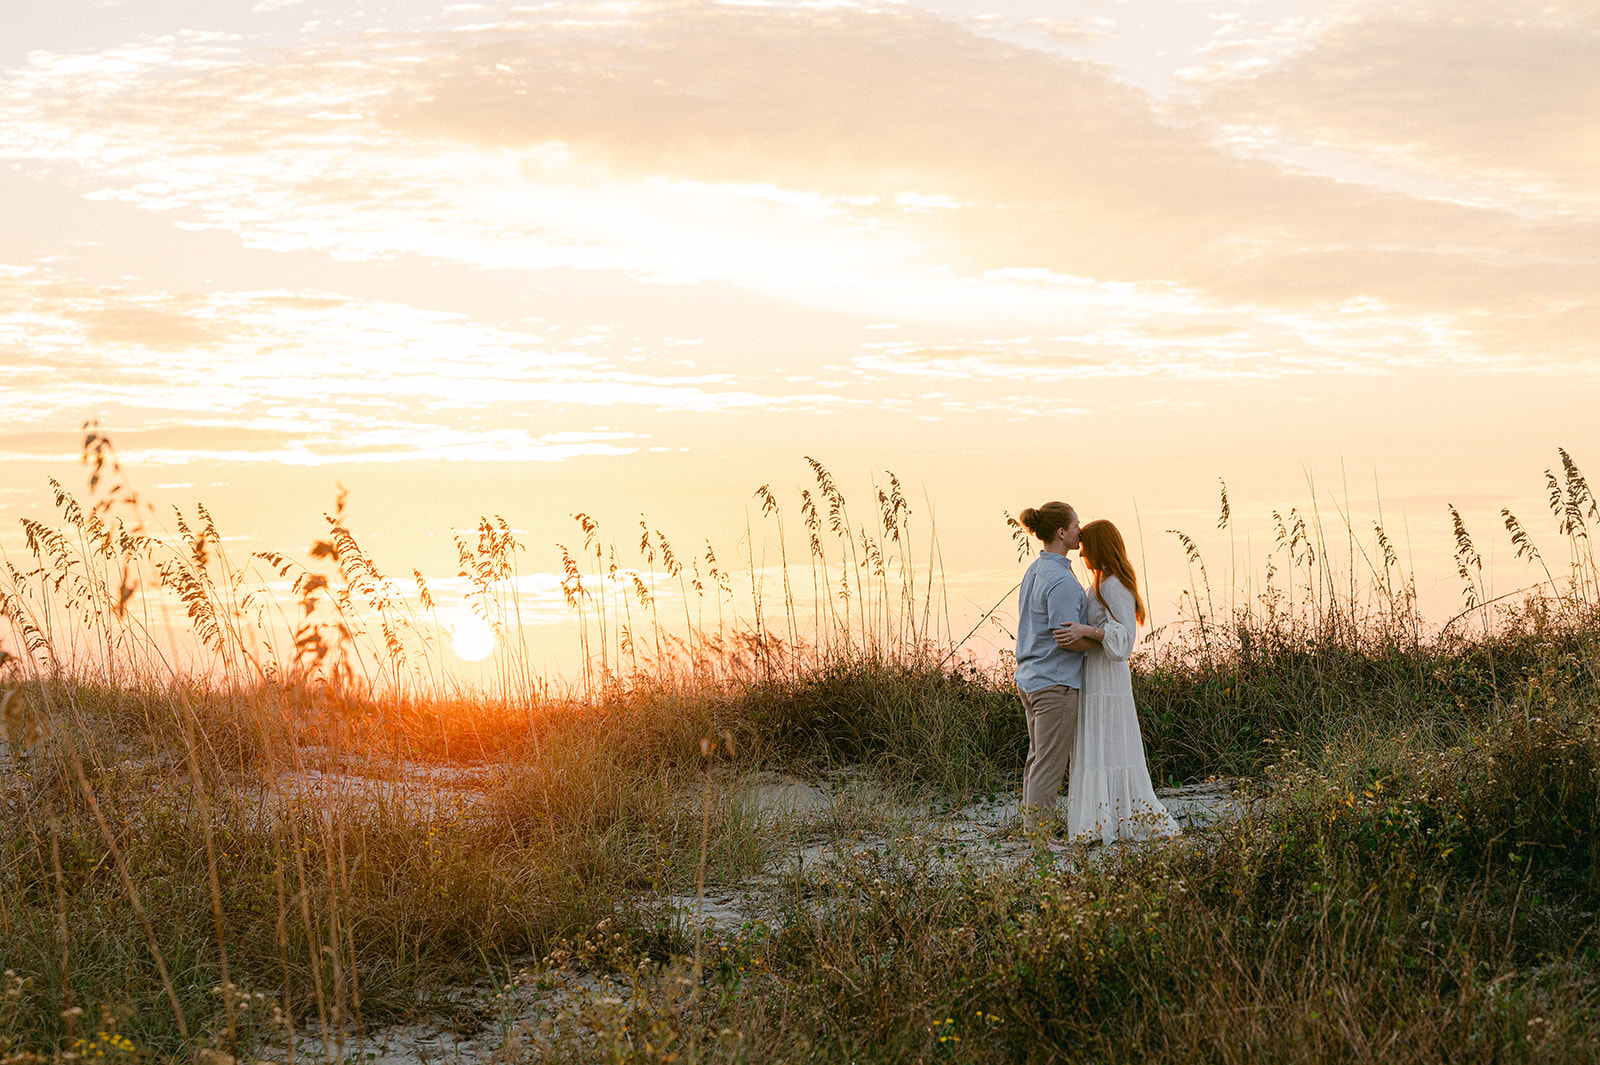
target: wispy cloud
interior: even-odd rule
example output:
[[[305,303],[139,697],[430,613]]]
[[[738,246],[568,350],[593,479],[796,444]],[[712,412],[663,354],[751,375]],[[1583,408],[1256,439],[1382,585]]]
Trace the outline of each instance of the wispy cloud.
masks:
[[[614,363],[604,329],[561,340],[479,324],[461,315],[342,297],[270,292],[168,294],[85,287],[13,270],[0,279],[0,410],[10,439],[78,423],[90,416],[108,417],[133,433],[121,442],[152,461],[176,461],[186,456],[310,464],[433,458],[492,461],[553,460],[580,454],[624,454],[643,446],[638,432],[538,429],[554,412],[577,409],[698,413],[814,408],[843,400],[820,393],[758,392],[731,384],[726,374],[641,372]]]
[[[1600,11],[1593,4],[1565,2],[1532,5],[1501,0],[1367,1],[1322,24],[1303,24],[1304,39],[1283,57],[1234,74],[1218,69],[1209,102],[1227,120],[1370,155],[1383,162],[1424,175],[1442,175],[1483,186],[1485,200],[1538,203],[1557,210],[1600,210],[1600,186],[1595,177],[1595,153],[1600,137]]]
[[[1503,355],[1571,361],[1585,350],[1600,291],[1600,247],[1595,226],[1562,214],[1530,222],[1504,204],[1474,205],[1297,169],[1239,148],[1249,129],[1398,159],[1438,180],[1481,177],[1581,206],[1592,120],[1593,21],[1572,3],[1517,22],[1511,4],[1476,0],[1458,7],[1356,5],[1348,17],[1281,24],[1259,39],[1219,22],[1231,66],[1210,70],[1200,111],[1164,110],[1096,65],[1001,43],[907,6],[672,4],[469,5],[437,32],[385,32],[265,53],[223,35],[176,36],[86,55],[41,54],[6,76],[0,96],[0,153],[30,165],[75,165],[95,198],[169,213],[178,226],[234,232],[249,248],[313,251],[356,262],[419,256],[499,270],[577,268],[661,284],[729,284],[805,306],[970,331],[1010,324],[1095,339],[1138,317],[1159,326],[1173,297],[1258,336],[1262,320],[1308,330],[1262,351],[1292,367],[1305,346],[1348,344],[1310,365],[1370,364],[1369,335],[1402,338],[1401,359],[1441,346],[1466,362]],[[78,322],[99,341],[138,333],[153,350],[199,341],[206,317],[140,318],[132,307]],[[1349,329],[1350,307],[1360,306],[1371,328]],[[1123,308],[1114,285],[1138,294],[1137,308]]]

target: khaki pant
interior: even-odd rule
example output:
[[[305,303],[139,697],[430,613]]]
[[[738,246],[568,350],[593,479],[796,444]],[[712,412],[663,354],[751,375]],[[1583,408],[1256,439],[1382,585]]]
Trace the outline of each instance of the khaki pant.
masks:
[[[1079,717],[1079,689],[1057,685],[1030,692],[1020,692],[1025,711],[1029,742],[1029,749],[1023,773],[1022,809],[1025,832],[1032,836],[1039,830],[1041,819],[1054,816],[1058,794],[1071,758]]]

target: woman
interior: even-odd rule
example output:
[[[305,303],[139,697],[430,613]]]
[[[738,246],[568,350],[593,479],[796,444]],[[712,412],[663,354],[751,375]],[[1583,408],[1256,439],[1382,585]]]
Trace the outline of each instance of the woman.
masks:
[[[1113,841],[1177,835],[1181,829],[1154,793],[1146,762],[1132,689],[1128,658],[1136,639],[1138,623],[1146,620],[1145,610],[1122,536],[1111,522],[1096,519],[1080,529],[1080,555],[1093,578],[1087,605],[1087,624],[1062,626],[1053,633],[1063,648],[1084,638],[1101,646],[1085,654],[1079,716],[1068,787],[1067,831],[1071,837]]]

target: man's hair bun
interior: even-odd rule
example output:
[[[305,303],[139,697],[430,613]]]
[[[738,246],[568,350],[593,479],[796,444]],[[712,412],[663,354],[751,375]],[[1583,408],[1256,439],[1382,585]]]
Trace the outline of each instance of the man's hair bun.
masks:
[[[1043,504],[1037,508],[1026,508],[1019,514],[1019,522],[1044,544],[1053,541],[1058,531],[1071,525],[1076,516],[1074,510],[1069,504],[1058,501],[1051,501]]]

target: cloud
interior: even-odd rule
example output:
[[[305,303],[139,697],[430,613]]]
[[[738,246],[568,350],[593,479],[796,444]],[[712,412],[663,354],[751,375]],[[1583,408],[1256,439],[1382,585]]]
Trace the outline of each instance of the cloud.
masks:
[[[1542,203],[1547,208],[1600,209],[1600,36],[1600,18],[1592,4],[1529,4],[1518,0],[1438,0],[1416,4],[1364,3],[1320,30],[1299,50],[1281,62],[1214,86],[1209,102],[1230,121],[1280,130],[1308,140],[1371,154],[1396,165],[1486,183],[1511,196]]]
[[[1104,28],[1095,24],[1093,20],[1078,20],[1048,17],[1035,17],[1023,21],[1022,25],[1043,31],[1052,41],[1063,44],[1078,45],[1094,43],[1104,39],[1107,35]]]
[[[399,303],[279,292],[155,293],[79,285],[43,276],[0,272],[0,412],[10,449],[39,434],[98,415],[124,428],[119,444],[158,463],[205,457],[306,464],[469,458],[485,461],[558,460],[580,454],[625,454],[642,446],[639,431],[556,427],[596,416],[585,411],[705,414],[720,412],[826,409],[847,399],[792,388],[766,393],[716,374],[637,368],[616,363],[605,329],[554,340]]]
[[[1527,317],[1594,292],[1600,258],[1593,232],[1283,169],[1216,148],[1204,125],[1180,126],[1096,66],[983,40],[917,12],[748,12],[707,5],[675,5],[614,33],[572,41],[558,34],[486,39],[417,65],[423,99],[395,105],[386,122],[430,137],[509,149],[554,143],[617,174],[706,181],[719,177],[818,191],[829,209],[882,232],[907,235],[923,253],[961,274],[1025,265],[1093,279],[1167,280],[1234,304],[1336,307],[1354,299],[1377,299],[1400,315],[1482,311]],[[936,196],[958,210],[912,212],[904,207]]]
[[[136,306],[113,306],[86,311],[81,318],[85,340],[94,346],[127,345],[164,350],[182,350],[214,343],[223,338],[202,320],[175,308],[156,308]],[[173,301],[179,305],[197,302],[190,299]]]
[[[1113,285],[1136,286],[1145,318],[1158,319],[1172,293],[1237,325],[1271,314],[1320,322],[1319,337],[1347,336],[1345,308],[1355,305],[1392,332],[1443,337],[1468,360],[1509,339],[1520,356],[1568,359],[1581,350],[1600,278],[1595,226],[1556,214],[1540,220],[1291,169],[1229,150],[1204,112],[1167,111],[1091,64],[986,39],[915,9],[722,5],[692,2],[518,7],[479,5],[451,32],[387,33],[263,54],[230,40],[158,40],[87,56],[35,55],[0,92],[0,155],[81,168],[98,198],[171,213],[176,224],[233,231],[251,248],[321,251],[337,259],[379,261],[412,254],[500,270],[600,269],[662,284],[729,283],[812,307],[985,330],[1007,321],[1091,334],[1121,314]],[[1415,41],[1386,16],[1361,14],[1307,39],[1297,57],[1213,90],[1221,114],[1232,123],[1284,122],[1348,144],[1419,143],[1430,166],[1474,158],[1467,104],[1444,103],[1442,59],[1406,81],[1403,68]],[[1453,32],[1484,50],[1473,87],[1512,86],[1556,129],[1573,129],[1578,105],[1559,103],[1534,68],[1550,33],[1565,41],[1556,82],[1581,90],[1587,29],[1528,24],[1521,67],[1469,20]],[[1551,188],[1578,181],[1581,147],[1512,128],[1513,107],[1494,104],[1491,124]],[[1383,92],[1413,87],[1392,110],[1419,117],[1384,116]],[[1369,66],[1382,91],[1361,85]]]

